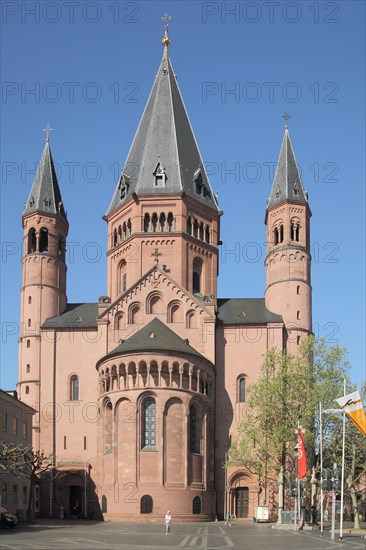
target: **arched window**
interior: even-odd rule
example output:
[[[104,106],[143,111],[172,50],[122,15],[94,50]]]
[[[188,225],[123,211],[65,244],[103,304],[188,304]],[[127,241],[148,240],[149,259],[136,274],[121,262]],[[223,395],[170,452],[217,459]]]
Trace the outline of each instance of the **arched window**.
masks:
[[[189,310],[186,315],[186,328],[197,328],[197,317],[194,311],[193,310]]]
[[[123,240],[125,240],[127,236],[127,225],[125,221],[123,224]]]
[[[197,496],[193,499],[192,508],[192,513],[195,514],[201,514],[201,500],[199,496]]]
[[[196,410],[195,406],[191,405],[190,409],[189,420],[189,447],[191,452],[198,452],[197,445],[197,417]]]
[[[201,284],[202,266],[202,262],[199,258],[195,258],[193,262],[193,294],[202,292],[201,291]]]
[[[127,224],[127,235],[128,237],[131,236],[132,231],[132,227],[131,220],[129,217]]]
[[[42,253],[48,253],[48,231],[46,228],[42,228],[40,231],[39,250]]]
[[[182,320],[182,311],[180,306],[180,302],[176,301],[174,301],[169,304],[168,309],[167,321],[168,323],[172,323],[181,322]]]
[[[298,309],[297,314],[297,320],[300,320],[300,312]]]
[[[28,323],[27,321],[28,327],[31,327],[31,320],[32,319],[28,318]]]
[[[187,220],[187,233],[190,235],[192,235],[192,222],[191,217],[188,217]]]
[[[103,513],[107,513],[107,497],[104,495],[103,494],[101,501],[101,512]]]
[[[78,376],[75,375],[71,377],[70,382],[70,400],[74,401],[78,401],[79,399],[79,381]]]
[[[129,324],[142,324],[142,309],[140,304],[138,303],[134,303],[130,305],[129,312],[128,321],[129,319]]]
[[[281,244],[284,240],[284,228],[283,224],[280,225],[279,234],[279,241]]]
[[[297,345],[301,344],[300,343],[300,336],[297,336]]]
[[[141,498],[140,505],[140,513],[143,514],[148,514],[153,512],[153,500],[151,496],[149,495],[145,495]]]
[[[157,228],[158,221],[158,217],[156,213],[153,213],[152,218],[152,231],[155,232],[156,232]]]
[[[30,364],[27,364],[26,367],[26,372],[29,373],[30,373]]]
[[[126,262],[123,258],[119,264],[118,268],[119,272],[119,290],[118,288],[119,293],[125,292],[127,288],[127,275],[126,271],[127,267]]]
[[[34,253],[36,250],[36,233],[34,228],[32,228],[29,230],[28,237],[28,253]]]
[[[32,299],[30,295],[28,298],[28,304],[31,304],[32,303]]]
[[[159,221],[160,227],[160,231],[163,232],[165,228],[165,226],[166,218],[164,213],[161,213],[160,216]]]
[[[196,238],[198,238],[198,224],[197,220],[194,220],[193,229],[193,236]]]
[[[29,388],[28,384],[25,388],[25,393],[28,394],[29,394]]]
[[[118,241],[117,238],[117,231],[118,230],[114,229],[113,236],[113,246],[116,246]]]
[[[29,348],[30,348],[30,340],[28,339],[26,343],[26,347]]]
[[[149,231],[150,219],[150,215],[147,213],[145,213],[144,218],[144,232],[148,232]]]
[[[171,232],[173,230],[173,226],[174,218],[172,212],[169,212],[167,220],[168,227],[168,231]]]
[[[160,294],[156,292],[152,292],[147,298],[146,305],[146,310],[148,314],[159,314],[163,313],[163,302]]]
[[[277,245],[279,242],[279,232],[277,227],[275,227],[274,230],[273,235],[274,233],[274,245]]]
[[[110,401],[108,401],[105,406],[104,411],[104,453],[110,453],[112,449],[113,434],[112,429],[112,424],[113,412],[112,405]]]
[[[246,401],[246,382],[245,377],[240,377],[238,380],[238,391],[237,389],[238,395],[238,401],[243,403],[244,402]]]
[[[206,225],[205,230],[205,239],[206,243],[210,244],[210,234],[209,227],[210,226]]]
[[[203,222],[201,222],[199,228],[199,236],[200,240],[204,241],[204,227]]]
[[[143,403],[143,411],[142,434],[142,447],[144,448],[148,447],[155,448],[156,444],[156,406],[155,402],[153,398],[147,398]]]
[[[122,228],[120,225],[118,228],[118,243],[121,243],[122,241]]]

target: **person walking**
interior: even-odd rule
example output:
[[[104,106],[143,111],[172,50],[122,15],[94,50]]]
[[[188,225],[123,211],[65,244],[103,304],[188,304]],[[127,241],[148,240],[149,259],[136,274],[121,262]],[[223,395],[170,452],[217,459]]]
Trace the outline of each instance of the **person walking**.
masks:
[[[167,535],[170,533],[171,525],[171,520],[172,520],[171,516],[170,511],[167,511],[166,515],[165,516],[166,536]]]
[[[229,512],[226,514],[226,518],[225,525],[227,525],[231,526],[231,515]]]

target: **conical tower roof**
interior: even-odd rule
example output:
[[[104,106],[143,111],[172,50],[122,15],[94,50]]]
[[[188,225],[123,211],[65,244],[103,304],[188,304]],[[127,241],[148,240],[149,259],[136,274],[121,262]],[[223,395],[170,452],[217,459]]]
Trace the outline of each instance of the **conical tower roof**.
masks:
[[[183,192],[215,210],[219,209],[212,191],[181,95],[168,53],[169,39],[166,34],[163,40],[164,48],[164,54],[148,100],[133,141],[107,214],[111,213],[135,193],[139,195],[170,194],[179,194]]]
[[[53,161],[48,137],[43,152],[31,190],[23,212],[23,216],[39,212],[48,214],[59,215],[65,219],[67,219],[66,213],[64,208],[61,194]]]
[[[271,192],[267,205],[268,209],[286,200],[308,204],[307,193],[304,189],[299,169],[296,160],[291,142],[287,125],[286,125],[280,153]]]

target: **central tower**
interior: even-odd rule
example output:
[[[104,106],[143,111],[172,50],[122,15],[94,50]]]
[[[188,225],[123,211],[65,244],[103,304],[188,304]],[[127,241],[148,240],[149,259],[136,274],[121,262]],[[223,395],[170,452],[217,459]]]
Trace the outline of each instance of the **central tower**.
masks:
[[[210,301],[216,300],[217,286],[219,227],[220,214],[216,198],[212,191],[181,95],[169,56],[169,39],[166,26],[163,40],[164,52],[158,72],[105,219],[108,224],[108,273],[107,292],[113,302],[145,274],[156,262],[176,281],[191,293],[210,297]]]

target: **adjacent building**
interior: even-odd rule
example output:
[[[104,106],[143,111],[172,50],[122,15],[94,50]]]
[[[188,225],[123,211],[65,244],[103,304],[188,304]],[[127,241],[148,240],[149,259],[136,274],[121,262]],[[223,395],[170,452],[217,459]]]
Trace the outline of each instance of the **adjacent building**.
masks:
[[[32,417],[35,412],[34,409],[18,399],[16,391],[7,391],[0,390],[1,428],[1,442],[7,446],[22,447],[26,447],[32,444]],[[10,473],[1,476],[0,506],[17,515],[21,518],[25,518],[28,508],[29,490],[30,482],[27,478],[14,475]],[[39,503],[39,488],[38,485],[35,491],[34,505],[35,511],[38,511]]]

